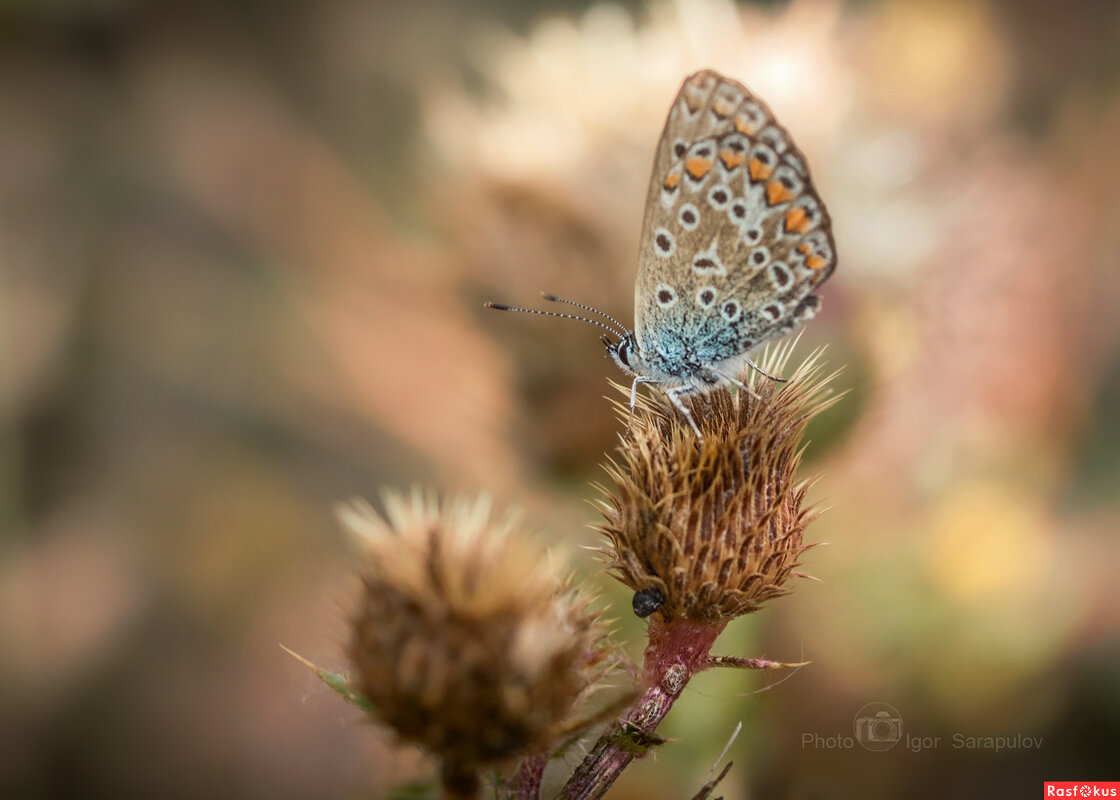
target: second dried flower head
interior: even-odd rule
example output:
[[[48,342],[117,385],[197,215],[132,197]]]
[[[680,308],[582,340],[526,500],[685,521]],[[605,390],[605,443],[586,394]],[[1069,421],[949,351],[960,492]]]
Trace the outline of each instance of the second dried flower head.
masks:
[[[515,756],[547,748],[563,730],[608,660],[604,625],[551,559],[526,539],[514,535],[511,520],[493,521],[486,499],[441,504],[415,491],[410,497],[387,493],[384,519],[363,503],[344,509],[343,523],[361,538],[368,553],[364,590],[352,619],[349,655],[355,671],[354,684],[369,701],[377,718],[392,727],[402,739],[413,743],[466,772]]]

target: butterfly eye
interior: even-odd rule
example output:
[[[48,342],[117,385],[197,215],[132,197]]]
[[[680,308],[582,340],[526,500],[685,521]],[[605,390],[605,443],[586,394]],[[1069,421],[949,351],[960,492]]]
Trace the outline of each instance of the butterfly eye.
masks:
[[[629,344],[625,339],[619,343],[616,351],[619,361],[628,368],[632,366],[630,359],[630,348]]]

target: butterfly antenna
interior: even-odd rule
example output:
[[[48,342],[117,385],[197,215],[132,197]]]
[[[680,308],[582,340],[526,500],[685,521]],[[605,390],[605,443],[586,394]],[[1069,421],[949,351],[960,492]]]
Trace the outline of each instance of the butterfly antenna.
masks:
[[[544,300],[548,301],[568,304],[598,315],[608,320],[612,323],[624,333],[620,334],[620,338],[624,338],[626,328],[617,320],[612,316],[604,312],[584,304],[568,299],[558,297],[550,293],[542,292],[541,295]]]
[[[604,329],[619,337],[619,333],[612,328],[597,320],[575,315],[509,306],[488,301],[484,303],[484,307],[502,311],[512,311],[577,320],[586,322]]]

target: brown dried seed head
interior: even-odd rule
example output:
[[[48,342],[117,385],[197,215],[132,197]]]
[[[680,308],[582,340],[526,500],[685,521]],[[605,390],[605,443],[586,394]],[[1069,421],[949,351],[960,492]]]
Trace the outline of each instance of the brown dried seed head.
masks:
[[[679,617],[716,624],[753,611],[769,599],[789,592],[784,585],[804,548],[803,531],[816,514],[805,505],[807,482],[795,479],[807,421],[836,401],[826,387],[836,373],[822,378],[819,352],[801,364],[787,384],[777,383],[756,373],[740,375],[757,397],[723,388],[692,398],[690,405],[704,435],[698,439],[679,412],[663,412],[648,405],[639,409],[614,461],[607,468],[617,487],[605,490],[603,532],[609,540],[603,552],[614,575],[635,592],[656,589],[665,599],[656,612],[666,621]],[[793,344],[777,348],[765,358],[761,367],[771,373],[783,370]]]
[[[349,653],[355,671],[354,682],[372,703],[376,716],[404,738],[453,763],[478,766],[547,745],[587,694],[606,655],[606,628],[550,558],[523,539],[511,535],[512,521],[493,522],[488,500],[460,501],[442,507],[416,492],[409,498],[387,494],[385,520],[364,503],[343,509],[342,522],[362,539],[368,552],[368,569],[360,602],[352,619]]]

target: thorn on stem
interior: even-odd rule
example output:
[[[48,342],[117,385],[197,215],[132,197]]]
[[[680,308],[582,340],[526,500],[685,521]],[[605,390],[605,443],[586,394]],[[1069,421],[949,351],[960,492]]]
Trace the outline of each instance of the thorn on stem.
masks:
[[[796,668],[808,665],[812,661],[794,662],[780,662],[767,659],[753,658],[745,658],[729,656],[714,656],[709,658],[707,667],[725,667],[745,669],[777,669]]]

